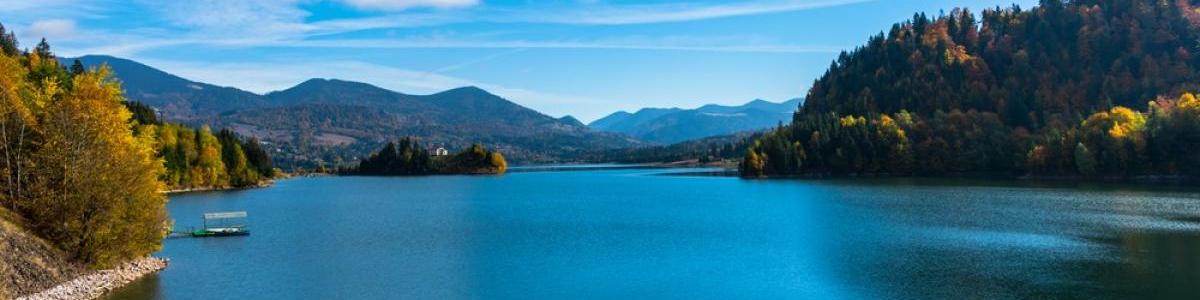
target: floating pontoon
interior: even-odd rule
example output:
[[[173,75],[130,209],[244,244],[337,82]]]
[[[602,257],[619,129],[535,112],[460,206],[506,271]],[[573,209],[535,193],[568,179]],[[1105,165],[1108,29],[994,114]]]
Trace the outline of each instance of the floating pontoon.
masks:
[[[236,211],[234,212],[222,212],[206,213],[203,215],[204,223],[204,228],[192,231],[191,234],[194,237],[235,236],[249,235],[250,233],[244,222],[248,214],[244,211]]]

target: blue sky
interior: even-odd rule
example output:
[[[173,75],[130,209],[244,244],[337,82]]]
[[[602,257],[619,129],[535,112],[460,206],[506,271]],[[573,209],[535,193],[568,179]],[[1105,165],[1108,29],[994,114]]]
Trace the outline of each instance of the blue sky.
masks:
[[[920,11],[933,14],[956,7],[983,8],[1016,4],[1031,8],[1037,0],[875,0],[715,1],[618,1],[348,0],[326,1],[296,0],[216,1],[0,0],[0,22],[18,34],[24,48],[45,36],[59,55],[106,54],[134,59],[190,79],[262,93],[284,89],[309,78],[335,78],[366,82],[404,93],[425,94],[465,85],[479,86],[518,103],[557,117],[569,114],[587,122],[619,110],[633,111],[643,107],[694,107],[709,103],[740,104],[756,98],[779,101],[802,96],[840,51],[863,44],[867,38]]]

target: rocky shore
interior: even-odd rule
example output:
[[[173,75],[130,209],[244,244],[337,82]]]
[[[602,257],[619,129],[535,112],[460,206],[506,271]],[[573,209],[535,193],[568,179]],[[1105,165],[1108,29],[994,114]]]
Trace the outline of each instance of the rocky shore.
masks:
[[[113,269],[101,270],[88,273],[44,291],[31,295],[18,298],[19,299],[96,299],[111,291],[130,283],[146,275],[159,271],[167,266],[167,260],[153,257],[148,257],[125,263]]]

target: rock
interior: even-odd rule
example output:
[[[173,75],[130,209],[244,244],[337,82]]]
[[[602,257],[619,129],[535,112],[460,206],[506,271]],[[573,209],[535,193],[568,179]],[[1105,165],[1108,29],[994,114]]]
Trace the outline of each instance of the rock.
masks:
[[[147,257],[124,263],[116,268],[96,271],[89,273],[58,285],[54,287],[35,294],[18,298],[19,299],[72,299],[95,299],[99,298],[108,292],[130,283],[145,275],[159,271],[167,266],[168,261],[161,258]]]

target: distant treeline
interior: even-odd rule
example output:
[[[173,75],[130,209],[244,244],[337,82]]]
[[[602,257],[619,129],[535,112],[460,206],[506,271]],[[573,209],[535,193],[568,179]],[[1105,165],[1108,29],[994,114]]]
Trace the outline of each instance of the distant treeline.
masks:
[[[740,160],[754,141],[763,136],[764,132],[745,132],[730,135],[718,136],[677,143],[669,145],[592,151],[582,155],[577,159],[589,162],[606,163],[610,162],[621,163],[663,163],[687,161],[695,160],[700,163],[705,163],[724,160]]]
[[[152,108],[137,102],[126,102],[133,115],[133,120],[144,126],[138,130],[152,130],[158,141],[157,145],[158,153],[164,160],[166,171],[163,179],[170,189],[219,188],[255,186],[275,176],[275,169],[269,156],[256,138],[242,138],[231,130],[223,129],[214,135],[207,126],[197,129],[178,124],[159,122]]]
[[[454,154],[435,156],[427,149],[411,138],[405,137],[397,143],[389,142],[378,152],[362,160],[357,167],[343,171],[342,173],[358,175],[381,176],[427,175],[438,174],[503,174],[507,168],[507,163],[503,155],[498,152],[486,150],[482,145],[474,144],[469,148]]]
[[[756,142],[745,155],[741,169],[746,176],[817,174],[846,175],[859,174],[928,175],[976,173],[1046,176],[1116,177],[1155,176],[1200,176],[1200,158],[1193,149],[1200,147],[1200,104],[1188,90],[1195,90],[1200,79],[1200,34],[1200,10],[1190,1],[1093,0],[1059,1],[1046,0],[1032,10],[1013,8],[984,10],[981,21],[964,9],[933,19],[921,14],[870,39],[866,46],[840,56],[810,90],[807,100],[790,125],[773,131]]]

